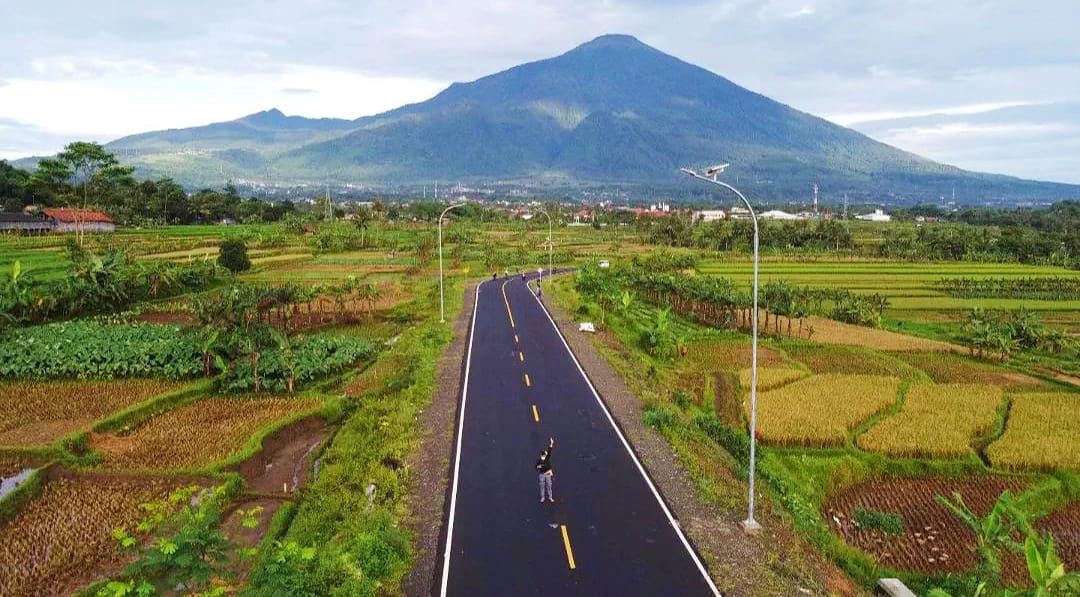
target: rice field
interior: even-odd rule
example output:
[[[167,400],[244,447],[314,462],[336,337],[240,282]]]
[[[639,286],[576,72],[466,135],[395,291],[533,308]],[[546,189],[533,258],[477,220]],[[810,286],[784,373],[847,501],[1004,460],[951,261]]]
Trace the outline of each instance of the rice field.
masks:
[[[1013,396],[1004,434],[987,448],[986,453],[993,465],[1014,469],[1052,470],[1062,468],[1080,471],[1080,394],[1058,392],[1054,393],[1024,393]]]
[[[835,344],[827,345],[800,344],[787,348],[789,356],[805,365],[814,373],[860,374],[890,376],[917,381],[926,381],[927,377],[923,372],[901,360],[899,354],[877,352],[860,347]]]
[[[751,346],[749,342],[735,341],[701,340],[688,343],[686,356],[682,357],[679,362],[680,369],[691,369],[699,371],[715,371],[730,370],[734,371],[751,366]],[[758,346],[758,367],[764,366],[779,365],[784,363],[783,357],[779,352],[763,346]]]
[[[769,390],[779,387],[808,375],[805,371],[798,369],[787,367],[759,367],[757,373],[757,381],[758,391]],[[749,368],[745,368],[738,371],[740,386],[747,392],[751,386],[752,376],[752,370]]]
[[[171,382],[138,379],[134,380],[87,381],[13,381],[0,383],[0,446],[30,447],[47,445],[71,433],[87,430],[100,418],[146,400],[153,396],[177,390],[183,385]]]
[[[758,432],[765,442],[777,444],[822,447],[842,444],[850,431],[863,421],[895,403],[900,382],[898,378],[881,376],[825,374],[812,376],[777,389],[759,393],[757,407]],[[744,410],[749,411],[749,402],[744,400]]]
[[[900,411],[883,419],[858,438],[859,448],[894,456],[932,458],[955,458],[972,454],[971,444],[974,439],[990,430],[997,420],[997,412],[1004,398],[1003,390],[996,386],[968,384],[918,385],[909,388]]]
[[[177,486],[175,482],[153,479],[122,479],[103,476],[77,476],[57,478],[46,482],[41,495],[28,502],[14,519],[0,525],[0,590],[0,595],[64,595],[73,593],[102,573],[118,572],[126,558],[119,552],[111,531],[115,528],[134,525],[146,516],[139,508],[140,504],[164,498]]]
[[[254,433],[269,423],[296,414],[315,410],[323,401],[315,399],[278,397],[274,398],[209,398],[157,415],[131,431],[122,435],[93,434],[90,442],[104,457],[104,466],[111,469],[184,469],[204,467],[225,459],[243,448]]]
[[[895,357],[923,371],[936,383],[983,383],[1009,388],[1034,388],[1042,383],[1039,379],[1019,373],[985,362],[972,359],[962,355],[918,353],[898,353]]]
[[[993,263],[916,263],[889,261],[835,261],[803,262],[781,259],[765,259],[761,265],[759,275],[760,281],[779,280],[819,288],[843,288],[868,294],[879,293],[889,297],[891,304],[885,315],[889,317],[922,321],[944,313],[957,315],[976,306],[991,309],[1017,309],[1021,305],[1030,310],[1052,312],[1074,312],[1074,321],[1080,320],[1075,301],[957,298],[947,296],[932,286],[942,277],[993,278],[1016,278],[1046,276],[1080,277],[1080,271],[1072,271],[1060,267]],[[703,274],[723,276],[749,285],[752,275],[751,261],[705,260],[698,265],[698,271]]]

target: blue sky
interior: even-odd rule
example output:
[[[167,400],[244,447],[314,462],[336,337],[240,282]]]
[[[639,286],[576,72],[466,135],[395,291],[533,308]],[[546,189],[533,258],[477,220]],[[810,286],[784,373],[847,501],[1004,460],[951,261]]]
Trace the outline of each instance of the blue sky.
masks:
[[[869,0],[675,1],[551,0],[544,2],[469,1],[364,1],[189,0],[179,3],[102,0],[93,3],[44,0],[33,2],[0,1],[0,159],[53,152],[71,139],[107,140],[135,132],[207,124],[274,107],[291,114],[353,118],[426,99],[453,81],[468,81],[522,62],[554,56],[603,33],[628,33],[661,50],[725,76],[746,87],[915,153],[964,168],[1080,184],[1080,47],[1074,1]]]

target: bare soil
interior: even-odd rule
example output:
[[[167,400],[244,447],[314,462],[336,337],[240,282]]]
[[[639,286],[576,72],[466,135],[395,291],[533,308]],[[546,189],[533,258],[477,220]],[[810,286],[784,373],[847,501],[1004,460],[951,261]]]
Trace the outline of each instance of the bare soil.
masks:
[[[309,417],[279,430],[263,439],[261,451],[247,460],[231,469],[243,476],[247,482],[249,492],[260,494],[293,494],[307,482],[313,461],[312,456],[317,448],[331,434],[331,429],[322,417]]]
[[[139,314],[136,318],[137,321],[158,324],[191,326],[198,324],[198,319],[194,313],[181,311],[146,311]]]
[[[1080,570],[1080,501],[1070,503],[1070,504],[1049,514],[1035,523],[1035,527],[1042,532],[1050,532],[1053,536],[1057,550],[1067,570]]]
[[[942,495],[952,499],[953,492],[959,492],[968,506],[980,516],[988,512],[1003,491],[1008,490],[1015,492],[1024,486],[1018,481],[984,476],[980,478],[892,478],[863,482],[841,490],[824,504],[822,513],[829,527],[846,542],[867,552],[883,565],[895,569],[930,574],[968,571],[975,567],[979,559],[972,548],[975,541],[974,534],[957,518],[935,501],[935,496]],[[854,521],[854,513],[859,508],[895,514],[903,519],[905,532],[899,536],[891,536],[881,531],[858,528]]]

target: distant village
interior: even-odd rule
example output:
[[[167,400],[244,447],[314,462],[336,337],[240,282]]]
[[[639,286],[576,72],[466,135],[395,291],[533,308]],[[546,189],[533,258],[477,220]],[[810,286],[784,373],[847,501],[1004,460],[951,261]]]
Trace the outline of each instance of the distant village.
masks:
[[[108,233],[116,230],[117,224],[109,214],[102,210],[70,208],[41,208],[30,206],[20,212],[0,212],[0,233],[40,234],[77,232]],[[601,215],[621,215],[627,220],[642,218],[660,218],[678,215],[689,218],[695,223],[705,223],[726,220],[747,220],[751,218],[750,210],[736,206],[725,209],[679,209],[666,202],[659,202],[641,206],[615,205],[609,200],[585,207],[580,203],[562,203],[565,207],[578,208],[569,219],[571,225],[591,225]],[[536,207],[547,203],[539,201],[472,199],[462,195],[449,200],[455,202],[475,202],[512,218],[528,220],[534,217]],[[777,209],[770,209],[756,214],[760,220],[821,220],[840,219],[840,215],[830,211],[799,211],[794,213]],[[358,210],[371,208],[373,202],[365,201],[333,202],[333,210],[346,220],[356,219]],[[893,217],[881,209],[875,209],[871,212],[854,215],[855,220],[873,222],[889,222]],[[298,200],[299,204],[307,206],[312,214],[319,216],[327,202],[322,197]],[[212,222],[221,225],[231,225],[236,223],[231,217]],[[927,216],[916,216],[916,222],[932,222],[935,218]]]

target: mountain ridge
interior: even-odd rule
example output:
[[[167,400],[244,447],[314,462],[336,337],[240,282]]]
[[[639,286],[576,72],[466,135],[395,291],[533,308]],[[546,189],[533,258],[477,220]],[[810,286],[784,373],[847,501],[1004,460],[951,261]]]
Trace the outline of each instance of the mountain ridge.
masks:
[[[454,83],[428,100],[352,120],[288,116],[275,108],[200,127],[143,133],[119,139],[106,145],[146,174],[171,174],[186,184],[205,184],[198,172],[252,179],[263,177],[277,183],[348,182],[379,186],[416,185],[438,181],[576,188],[598,185],[650,186],[678,190],[688,184],[677,176],[678,167],[725,161],[747,190],[762,198],[804,197],[811,182],[855,198],[937,199],[956,188],[962,196],[981,201],[1080,198],[1080,186],[969,172],[906,152],[744,88],[719,75],[671,56],[628,35],[610,34],[593,39],[557,56],[523,64],[470,81]]]

